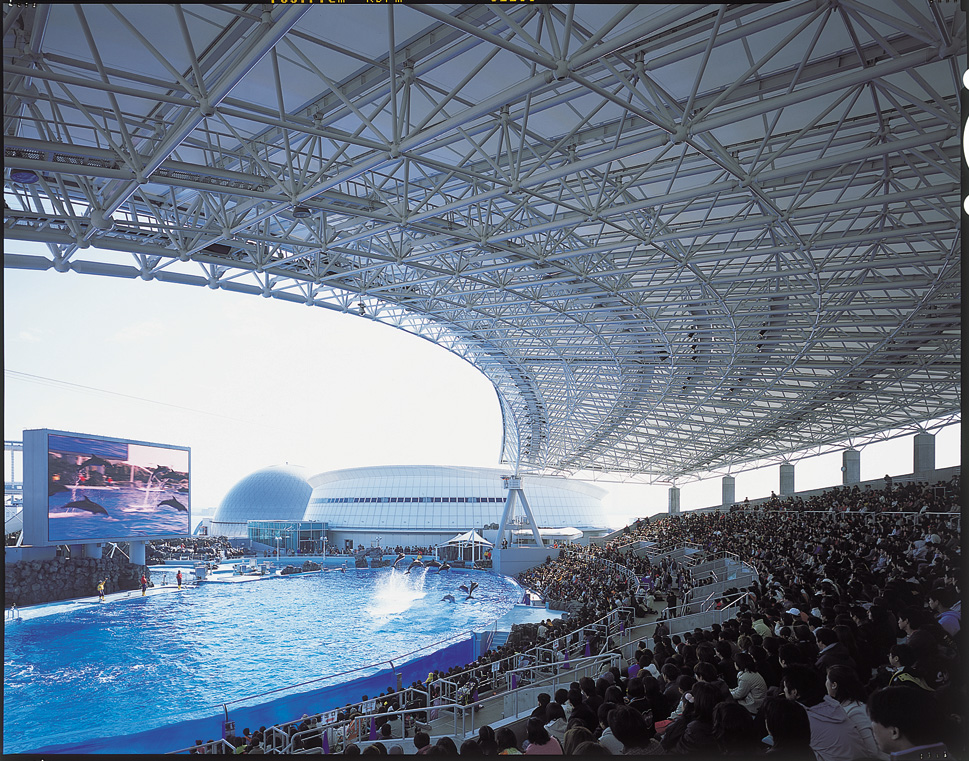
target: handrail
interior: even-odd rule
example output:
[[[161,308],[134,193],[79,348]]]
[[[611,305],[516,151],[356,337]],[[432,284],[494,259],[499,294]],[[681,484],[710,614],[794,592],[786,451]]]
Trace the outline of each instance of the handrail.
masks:
[[[575,658],[566,671],[561,664],[527,663],[504,673],[505,681],[504,689],[495,690],[489,695],[467,702],[457,699],[443,691],[438,705],[431,704],[414,708],[393,708],[388,713],[401,721],[404,728],[408,723],[405,717],[414,716],[416,722],[420,714],[427,714],[427,722],[420,722],[425,728],[442,718],[442,714],[451,712],[453,719],[453,735],[463,735],[474,731],[474,716],[478,707],[513,694],[521,694],[518,688],[526,686],[533,688],[556,682],[567,673],[570,679],[581,672],[608,664],[614,665],[620,656],[613,652],[604,655]],[[270,752],[286,754],[298,752],[295,748],[296,740],[327,734],[327,743],[333,753],[337,746],[350,741],[361,745],[367,744],[370,721],[384,714],[364,714],[341,722],[325,723],[325,712],[276,725],[271,728],[273,740]],[[317,725],[290,735],[286,728],[306,720],[319,721]],[[452,679],[440,679],[433,683],[445,686],[457,686]],[[530,701],[522,710],[531,710],[534,704]],[[517,686],[511,689],[512,675]],[[516,696],[515,716],[519,713]],[[393,735],[390,739],[404,739]],[[430,718],[435,710],[438,716]],[[469,717],[472,727],[467,726]]]
[[[165,755],[174,754],[193,754],[197,753],[206,754],[229,754],[233,753],[234,749],[224,738],[222,739],[209,741],[200,745],[195,745],[172,751],[168,751]]]

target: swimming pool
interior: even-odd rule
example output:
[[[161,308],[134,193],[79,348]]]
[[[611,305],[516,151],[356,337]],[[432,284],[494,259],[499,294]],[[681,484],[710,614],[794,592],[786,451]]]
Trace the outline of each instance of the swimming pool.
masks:
[[[206,584],[177,593],[128,599],[8,625],[4,628],[4,752],[19,752],[91,738],[124,735],[214,714],[224,703],[398,657],[460,633],[483,630],[517,603],[522,591],[512,580],[491,573],[416,571],[410,575],[387,568],[272,578],[238,584]],[[472,579],[480,585],[470,602],[456,587]],[[454,593],[457,603],[441,601],[446,593]]]

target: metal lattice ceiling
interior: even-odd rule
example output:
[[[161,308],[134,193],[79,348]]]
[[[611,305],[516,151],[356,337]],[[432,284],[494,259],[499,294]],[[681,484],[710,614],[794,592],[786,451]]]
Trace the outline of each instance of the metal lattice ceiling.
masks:
[[[426,337],[468,359],[493,381],[501,401],[505,431],[503,458],[526,469],[599,470],[674,478],[958,415],[960,404],[959,78],[965,67],[966,25],[957,3],[922,0],[817,0],[751,5],[11,5],[4,5],[5,266],[146,279],[223,289],[360,314]],[[50,257],[17,252],[18,240],[46,243]]]

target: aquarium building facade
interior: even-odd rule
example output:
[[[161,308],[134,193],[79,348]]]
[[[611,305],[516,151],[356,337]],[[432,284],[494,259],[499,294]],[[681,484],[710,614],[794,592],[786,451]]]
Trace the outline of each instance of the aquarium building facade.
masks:
[[[469,467],[404,465],[365,467],[324,472],[307,477],[305,471],[289,466],[269,467],[247,476],[228,492],[212,520],[212,534],[248,538],[251,521],[299,521],[325,524],[327,546],[332,549],[374,545],[424,547],[437,545],[472,529],[487,538],[494,538],[508,495],[505,479],[511,474],[506,469]],[[580,481],[535,475],[523,477],[524,494],[540,529],[576,528],[585,540],[608,533],[601,501],[606,491],[594,485]],[[513,522],[524,527],[524,514],[519,503]]]

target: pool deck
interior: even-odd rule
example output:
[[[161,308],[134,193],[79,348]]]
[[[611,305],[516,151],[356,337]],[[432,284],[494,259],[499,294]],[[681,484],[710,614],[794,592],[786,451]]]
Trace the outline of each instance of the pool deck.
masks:
[[[104,603],[100,603],[97,595],[34,605],[22,608],[5,608],[5,624],[9,624],[18,620],[29,620],[71,611],[75,611],[104,604],[115,603],[120,603],[143,598],[140,589],[136,589],[106,594]],[[144,598],[162,594],[179,593],[191,591],[193,584],[183,584],[182,589],[178,589],[175,583],[148,587]]]

